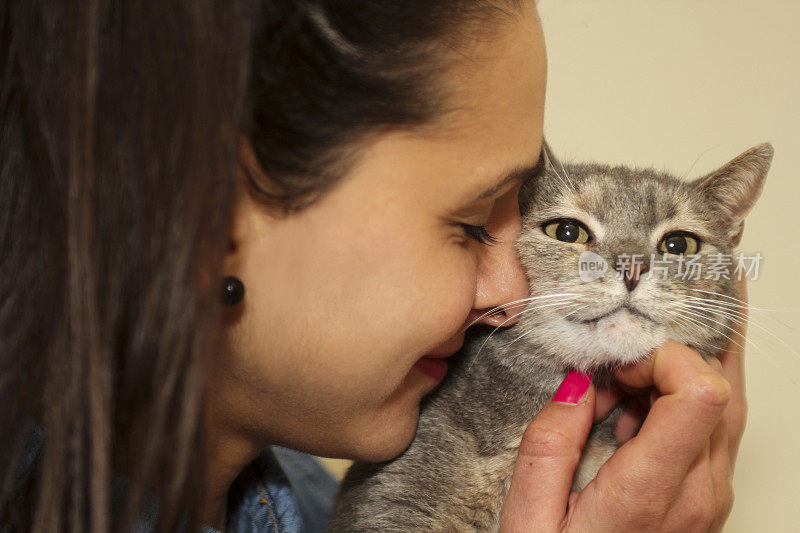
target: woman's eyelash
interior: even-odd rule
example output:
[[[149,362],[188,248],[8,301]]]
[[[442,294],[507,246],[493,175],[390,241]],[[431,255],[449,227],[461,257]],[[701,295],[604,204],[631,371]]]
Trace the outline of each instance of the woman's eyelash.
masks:
[[[465,224],[461,224],[462,227],[467,235],[468,236],[482,244],[491,246],[495,244],[499,241],[487,232],[485,226],[480,226]]]

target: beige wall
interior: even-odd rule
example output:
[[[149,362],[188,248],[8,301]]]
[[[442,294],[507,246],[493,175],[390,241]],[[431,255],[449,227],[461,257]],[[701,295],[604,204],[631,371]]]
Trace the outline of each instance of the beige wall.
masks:
[[[751,146],[769,139],[777,151],[764,193],[748,219],[741,250],[763,254],[761,278],[749,284],[751,305],[773,311],[753,310],[748,333],[747,357],[749,420],[735,476],[736,504],[725,531],[733,533],[760,531],[800,532],[800,418],[796,410],[800,393],[800,288],[800,234],[797,215],[800,211],[800,49],[800,1],[675,0],[540,0],[539,4],[549,51],[549,78],[545,132],[555,153],[577,160],[590,159],[664,167],[683,176],[694,164],[690,177],[709,171]]]
[[[557,155],[573,159],[654,165],[695,177],[716,167],[751,146],[769,139],[777,151],[764,194],[749,218],[741,250],[763,254],[761,278],[750,283],[750,304],[772,311],[753,310],[748,335],[747,371],[750,414],[735,477],[737,501],[725,531],[732,533],[760,531],[793,532],[800,530],[800,420],[795,407],[800,396],[800,292],[796,278],[800,267],[800,234],[797,215],[800,210],[800,40],[797,26],[800,19],[800,1],[677,0],[539,0],[549,51],[549,75],[546,134]]]

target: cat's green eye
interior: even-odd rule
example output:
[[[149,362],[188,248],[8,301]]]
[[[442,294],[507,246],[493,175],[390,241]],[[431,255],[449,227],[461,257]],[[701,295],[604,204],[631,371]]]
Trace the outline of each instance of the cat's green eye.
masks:
[[[657,249],[662,252],[677,255],[687,255],[698,254],[700,247],[700,241],[694,236],[685,232],[673,232],[665,235],[660,242]]]
[[[543,224],[543,231],[552,238],[565,242],[582,244],[587,242],[590,238],[589,232],[581,222],[571,219],[562,219]]]

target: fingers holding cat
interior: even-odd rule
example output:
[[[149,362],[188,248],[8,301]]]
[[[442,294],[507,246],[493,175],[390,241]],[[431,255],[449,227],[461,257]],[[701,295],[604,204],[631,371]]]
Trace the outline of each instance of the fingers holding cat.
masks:
[[[662,528],[657,530],[676,531],[696,530],[701,531],[720,531],[732,508],[734,497],[733,493],[731,460],[728,444],[728,428],[727,417],[723,414],[719,419],[710,436],[700,452],[690,464],[685,475],[680,481],[679,489],[675,499],[664,518]],[[722,377],[722,365],[715,359],[710,359],[707,364]]]
[[[646,462],[657,460],[669,461],[672,472],[664,472],[668,477],[663,480],[663,485],[678,481],[703,448],[722,419],[726,407],[732,395],[732,387],[720,372],[702,359],[695,350],[670,340],[657,350],[652,358],[633,367],[623,369],[617,372],[617,378],[626,385],[637,387],[653,386],[659,394],[652,406],[636,438],[614,455],[621,458],[629,454]]]
[[[716,362],[706,363],[697,352],[676,342],[668,342],[648,361],[620,372],[618,377],[622,383],[639,388],[653,387],[658,393],[639,433],[620,448],[601,469],[596,479],[580,493],[570,493],[572,478],[594,415],[596,392],[591,385],[575,404],[550,401],[528,427],[522,441],[510,488],[501,516],[501,531],[716,531],[721,527],[732,506],[731,473],[728,421],[724,411],[732,395],[731,386],[724,377],[722,365]]]
[[[546,404],[527,428],[522,438],[509,490],[502,509],[500,532],[521,532],[556,531],[561,530],[567,511],[573,475],[578,465],[583,447],[592,424],[595,406],[595,389],[590,383],[590,378],[571,371],[554,398],[562,401],[551,401]]]
[[[618,450],[601,469],[597,478],[576,498],[570,511],[568,525],[578,530],[641,531],[655,530],[660,531],[714,530],[721,526],[730,510],[733,499],[731,487],[731,462],[728,444],[728,424],[725,409],[732,395],[731,386],[722,374],[722,367],[718,362],[706,363],[696,351],[670,340],[647,361],[619,372],[617,378],[626,385],[638,388],[653,387],[658,393],[638,434]]]
[[[613,386],[596,386],[596,396],[594,417],[594,421],[598,422],[606,418],[617,406],[621,402],[626,398],[625,393],[618,388]]]
[[[622,410],[616,422],[615,435],[618,443],[622,444],[633,438],[644,420],[651,403],[649,399],[651,388],[637,389],[622,387],[616,382],[610,386],[596,386],[596,395],[594,421],[599,422],[608,417],[614,409],[622,405]]]
[[[708,461],[713,482],[715,501],[716,507],[712,524],[711,531],[720,531],[733,506],[734,494],[732,481],[735,456],[731,454],[731,449],[729,445],[731,439],[730,435],[728,417],[723,415],[710,437]],[[722,373],[722,364],[715,359],[709,362],[718,372]],[[730,401],[726,411],[731,410]]]
[[[747,415],[747,403],[745,395],[745,379],[744,356],[745,338],[747,326],[748,308],[747,286],[746,277],[742,277],[738,283],[740,306],[737,312],[740,318],[734,325],[734,332],[726,349],[719,357],[722,368],[721,373],[731,385],[732,393],[726,409],[726,416],[729,429],[728,436],[731,461],[735,462],[739,446],[745,427]]]

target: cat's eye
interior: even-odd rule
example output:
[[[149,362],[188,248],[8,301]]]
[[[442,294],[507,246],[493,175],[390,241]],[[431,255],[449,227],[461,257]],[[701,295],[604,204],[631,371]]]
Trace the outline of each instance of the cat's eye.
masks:
[[[562,219],[545,223],[542,230],[549,236],[562,242],[583,244],[589,241],[590,237],[588,230],[581,222],[573,219]]]
[[[700,249],[700,242],[698,238],[686,232],[672,232],[665,235],[660,242],[657,249],[662,252],[677,255],[688,255],[697,254]]]

